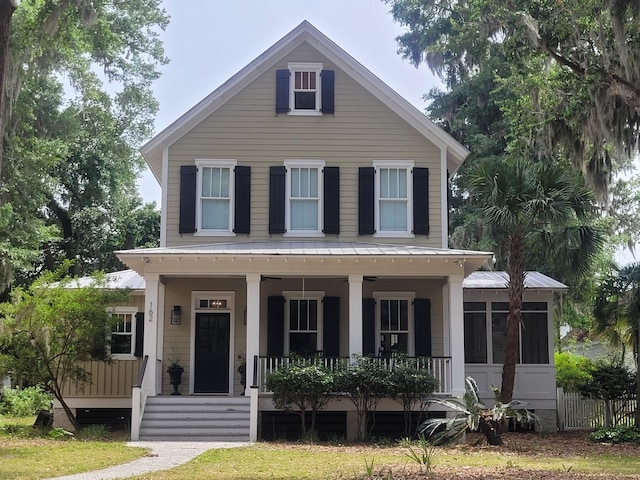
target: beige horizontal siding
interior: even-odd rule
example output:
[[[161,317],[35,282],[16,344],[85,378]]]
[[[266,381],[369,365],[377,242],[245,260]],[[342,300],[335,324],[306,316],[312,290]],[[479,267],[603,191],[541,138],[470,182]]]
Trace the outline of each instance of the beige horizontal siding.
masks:
[[[247,236],[229,237],[209,237],[178,234],[179,192],[179,171],[181,165],[192,165],[197,158],[237,159],[238,165],[251,166],[251,240],[262,240],[271,238],[268,233],[268,175],[270,166],[281,165],[288,159],[313,159],[324,160],[327,166],[340,166],[340,241],[371,241],[375,239],[357,236],[357,201],[358,167],[371,166],[374,160],[413,160],[416,167],[429,167],[430,236],[405,239],[384,239],[384,243],[416,244],[437,247],[441,247],[440,150],[401,118],[348,76],[307,44],[303,44],[275,66],[267,71],[169,148],[168,206],[167,207],[167,246],[221,242],[237,239],[246,240]],[[324,68],[335,70],[335,115],[313,116],[275,115],[275,70],[287,67],[287,62],[323,62]]]

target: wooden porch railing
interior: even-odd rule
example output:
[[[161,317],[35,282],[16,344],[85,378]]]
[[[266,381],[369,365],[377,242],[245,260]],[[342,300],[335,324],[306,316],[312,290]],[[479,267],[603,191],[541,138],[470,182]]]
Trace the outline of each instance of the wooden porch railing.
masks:
[[[434,394],[443,395],[451,395],[451,357],[404,357],[403,360],[408,360],[415,363],[417,369],[421,370],[425,369],[438,381],[438,385]],[[269,374],[292,361],[289,357],[277,357],[259,356],[258,367],[254,370],[254,374],[257,379],[260,393],[270,393],[266,386],[266,379]],[[340,368],[348,368],[350,361],[350,357],[320,357],[318,360],[323,362],[326,367],[332,370]],[[387,368],[392,369],[398,360],[391,357],[375,357],[375,360],[384,364]]]
[[[132,386],[132,408],[131,431],[131,440],[137,441],[139,438],[140,427],[145,407],[147,397],[144,391],[145,374],[149,356],[145,355],[139,371],[138,380],[137,384]]]

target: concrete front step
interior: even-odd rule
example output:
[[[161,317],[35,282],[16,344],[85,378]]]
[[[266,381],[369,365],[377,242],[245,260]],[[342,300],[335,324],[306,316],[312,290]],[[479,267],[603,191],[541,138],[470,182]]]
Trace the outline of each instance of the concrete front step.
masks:
[[[250,411],[249,398],[239,397],[194,397],[164,396],[160,397],[148,397],[140,429],[140,440],[201,441],[249,441],[249,421]]]

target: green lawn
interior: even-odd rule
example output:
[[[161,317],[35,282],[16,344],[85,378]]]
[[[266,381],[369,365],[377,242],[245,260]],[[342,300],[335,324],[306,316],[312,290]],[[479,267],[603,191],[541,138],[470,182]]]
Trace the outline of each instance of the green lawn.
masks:
[[[175,480],[208,479],[243,480],[317,480],[336,479],[345,480],[380,479],[395,480],[428,478],[420,474],[419,465],[408,458],[407,449],[396,444],[374,445],[315,445],[292,443],[258,443],[248,447],[212,450],[183,465],[168,471],[146,474],[135,479]],[[434,470],[429,479],[462,478],[533,478],[540,480],[551,478],[574,478],[573,474],[609,474],[608,479],[637,474],[640,470],[640,448],[636,445],[610,445],[594,444],[585,440],[586,434],[552,435],[543,439],[533,434],[508,434],[503,448],[469,444],[435,449]],[[145,454],[143,449],[127,447],[125,441],[83,441],[73,437],[64,440],[48,438],[32,427],[33,419],[13,419],[0,417],[0,480],[35,480],[94,470],[131,461]],[[375,475],[368,475],[368,469],[375,471]],[[476,440],[470,436],[470,444]],[[419,446],[413,445],[419,454]]]

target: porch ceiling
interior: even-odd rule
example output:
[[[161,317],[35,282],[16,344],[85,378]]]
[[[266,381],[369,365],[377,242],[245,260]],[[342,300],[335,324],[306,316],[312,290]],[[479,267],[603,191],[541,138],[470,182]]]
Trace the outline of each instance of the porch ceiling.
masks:
[[[220,274],[240,274],[251,273],[274,274],[305,274],[328,275],[332,274],[401,275],[438,274],[442,275],[461,274],[468,275],[492,257],[491,253],[474,251],[372,243],[316,241],[258,241],[254,242],[239,242],[180,247],[166,247],[118,251],[117,255],[128,266],[143,275],[148,271],[163,274],[206,274],[214,271]]]

